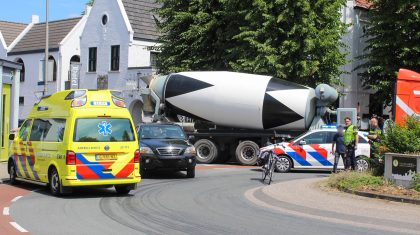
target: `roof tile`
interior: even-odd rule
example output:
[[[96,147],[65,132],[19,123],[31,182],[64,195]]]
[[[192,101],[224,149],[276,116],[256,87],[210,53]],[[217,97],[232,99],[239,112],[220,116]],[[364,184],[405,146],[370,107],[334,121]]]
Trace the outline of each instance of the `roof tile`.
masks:
[[[0,31],[2,34],[7,46],[9,46],[20,34],[27,26],[27,24],[19,23],[4,21],[0,21]]]

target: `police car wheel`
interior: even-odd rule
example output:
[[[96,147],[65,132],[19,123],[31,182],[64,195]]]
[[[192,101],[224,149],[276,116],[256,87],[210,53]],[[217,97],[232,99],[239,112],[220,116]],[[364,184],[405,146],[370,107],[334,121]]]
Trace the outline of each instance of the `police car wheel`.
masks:
[[[57,171],[54,167],[51,171],[50,175],[49,182],[50,191],[52,195],[57,196],[61,195],[61,184],[58,172]]]
[[[275,167],[276,172],[285,173],[289,172],[292,167],[292,163],[290,158],[286,156],[279,156],[276,163]]]
[[[363,172],[369,170],[370,166],[368,159],[365,157],[358,157],[356,160],[356,162],[357,170]]]
[[[10,162],[9,165],[9,176],[10,184],[14,185],[18,183],[18,181],[16,179],[17,176],[16,169],[14,162]]]

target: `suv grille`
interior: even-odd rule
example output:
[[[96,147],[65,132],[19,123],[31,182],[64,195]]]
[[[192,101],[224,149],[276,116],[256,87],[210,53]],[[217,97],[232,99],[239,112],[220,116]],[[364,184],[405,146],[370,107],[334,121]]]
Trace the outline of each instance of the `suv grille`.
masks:
[[[166,156],[176,156],[181,154],[182,150],[181,148],[157,148],[157,153],[158,151],[159,155]]]

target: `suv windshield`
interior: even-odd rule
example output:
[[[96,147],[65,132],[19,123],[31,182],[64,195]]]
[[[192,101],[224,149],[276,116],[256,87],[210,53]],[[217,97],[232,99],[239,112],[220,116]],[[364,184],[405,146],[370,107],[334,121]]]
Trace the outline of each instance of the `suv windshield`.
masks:
[[[172,125],[157,125],[153,126],[151,125],[149,126],[145,125],[140,127],[139,132],[139,138],[144,139],[184,139],[186,138],[184,133],[181,127]]]
[[[76,127],[74,137],[74,142],[115,142],[134,141],[135,139],[134,134],[131,123],[129,119],[107,119],[94,118],[90,119],[76,119]]]

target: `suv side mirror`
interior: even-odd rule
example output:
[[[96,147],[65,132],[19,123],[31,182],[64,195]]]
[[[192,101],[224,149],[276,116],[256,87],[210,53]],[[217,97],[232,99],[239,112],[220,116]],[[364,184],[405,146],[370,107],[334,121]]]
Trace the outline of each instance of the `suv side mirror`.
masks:
[[[194,142],[195,140],[195,136],[191,136],[193,135],[189,136],[188,137],[188,141],[190,142]]]
[[[306,141],[304,140],[300,140],[299,143],[299,145],[306,145]]]
[[[11,134],[9,134],[9,140],[12,140],[12,142],[15,138],[15,134],[13,133]]]

